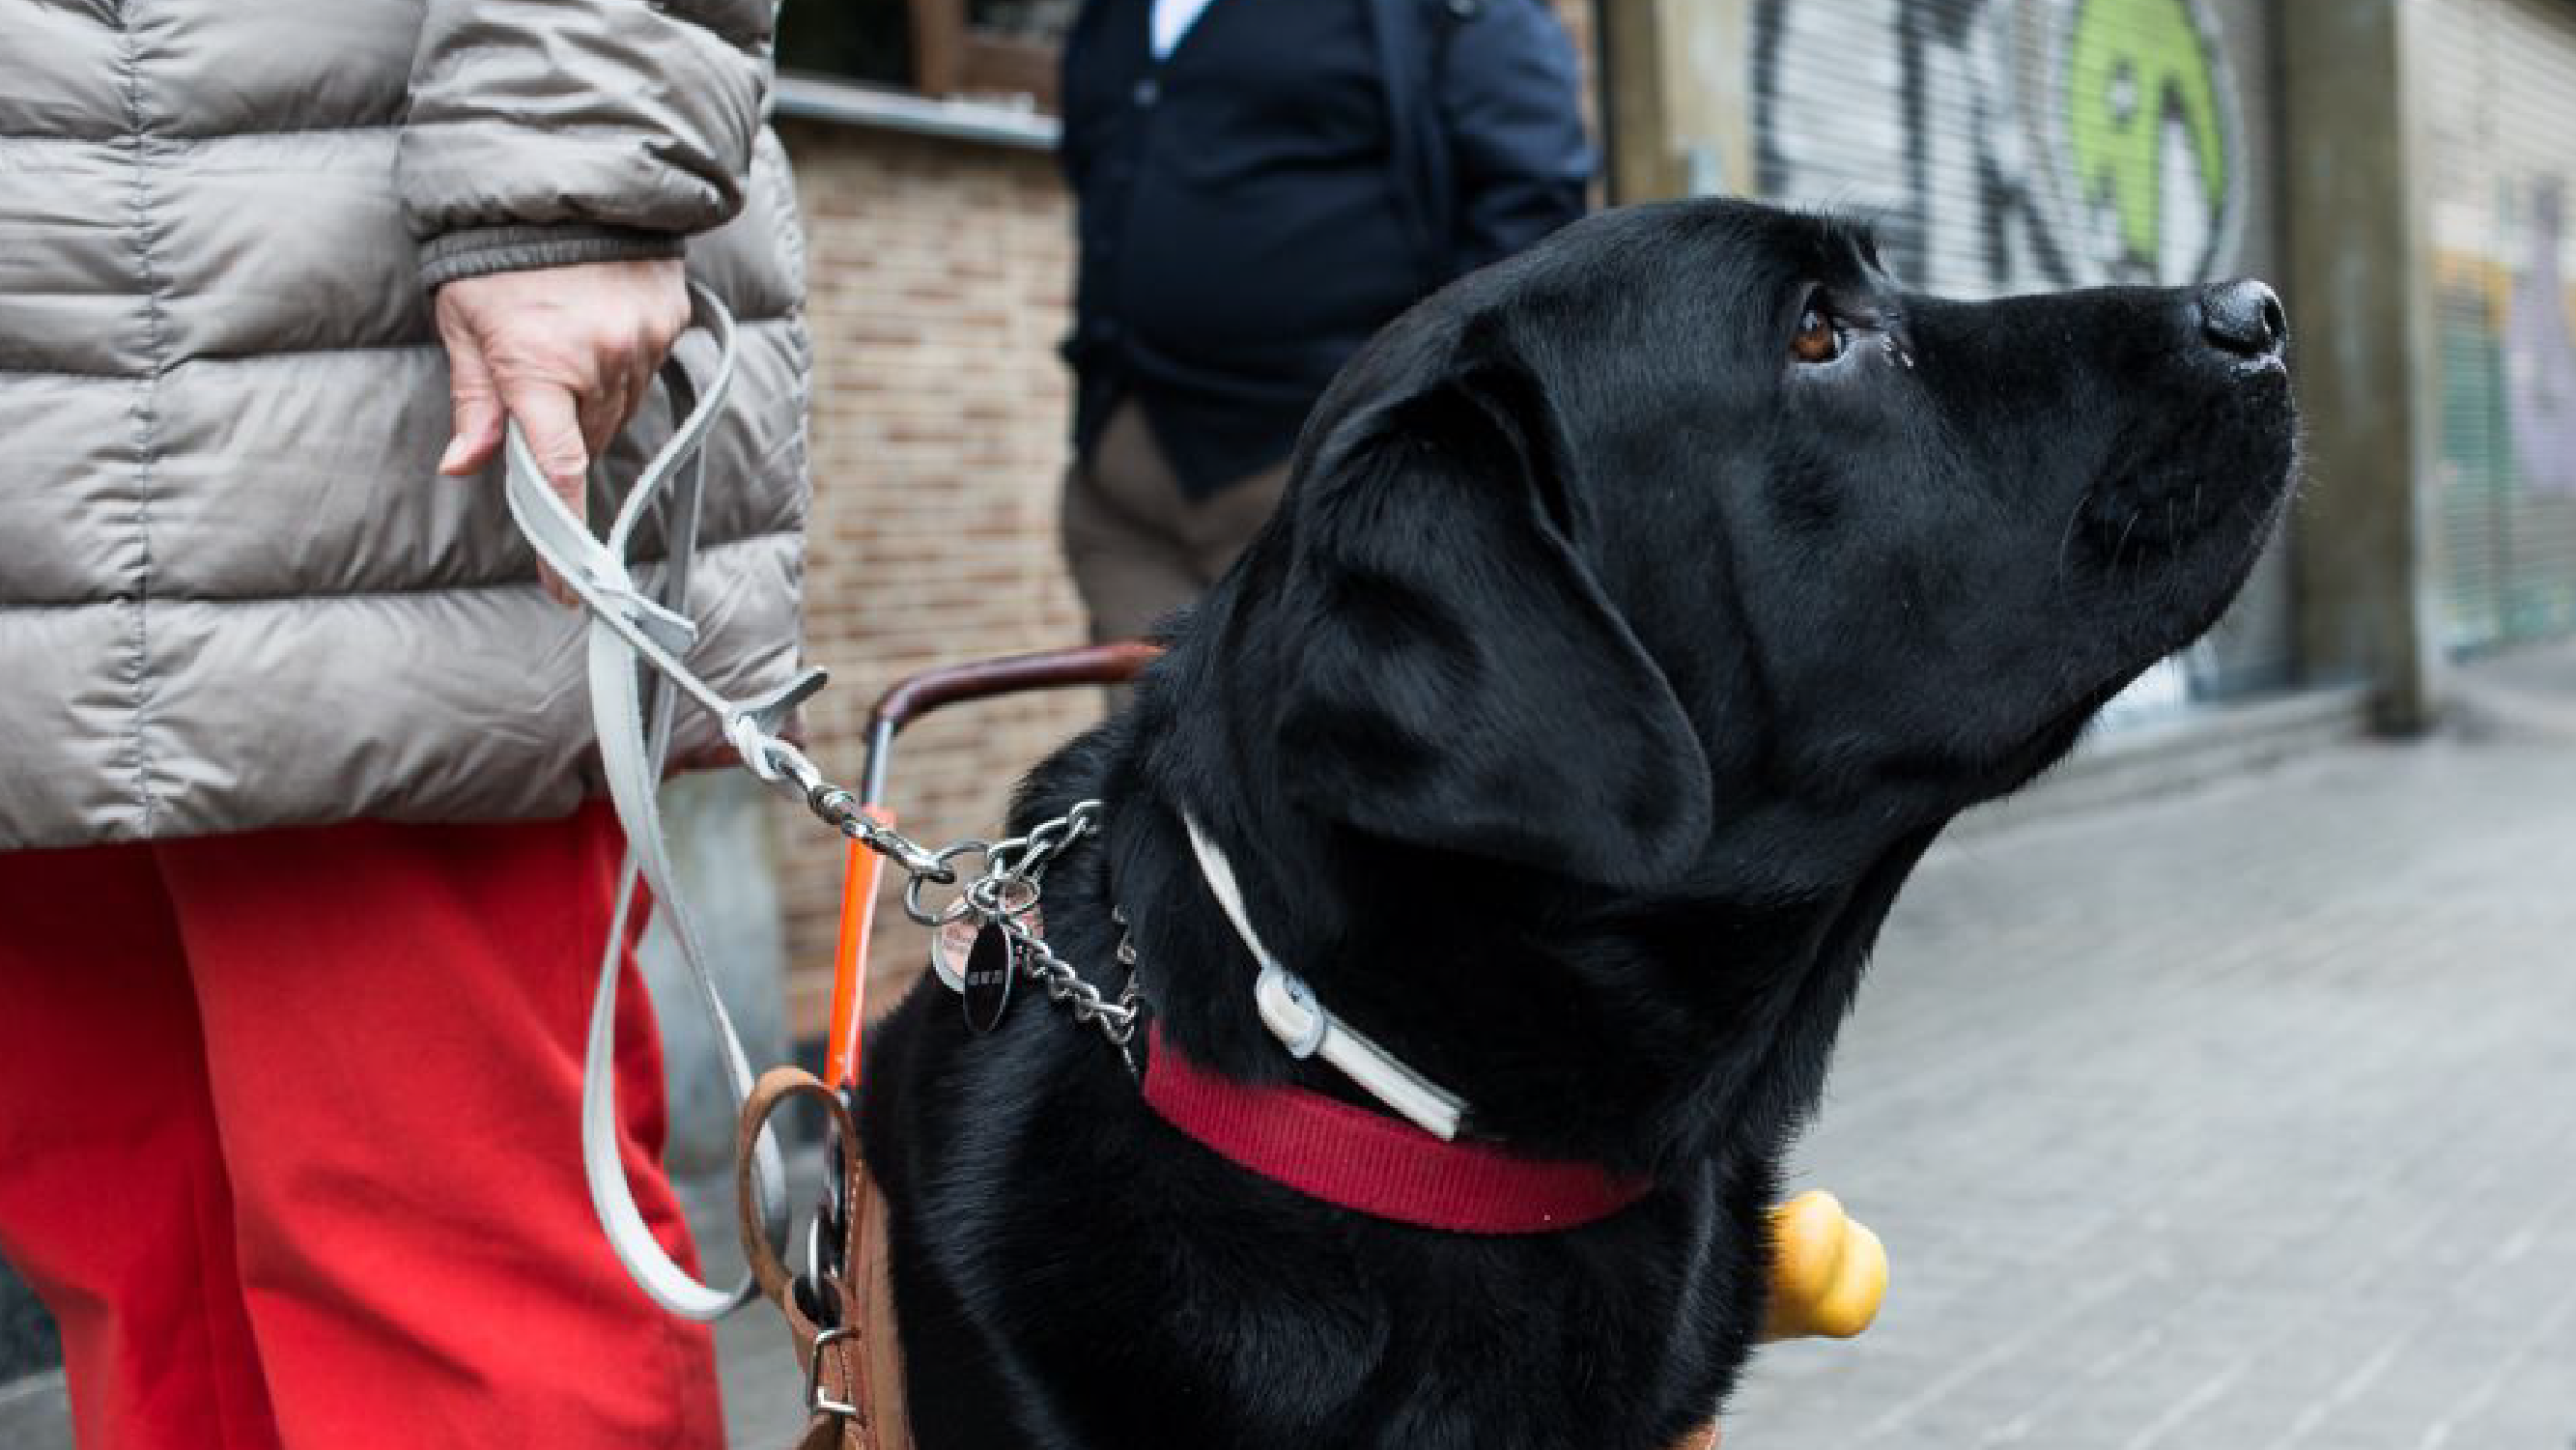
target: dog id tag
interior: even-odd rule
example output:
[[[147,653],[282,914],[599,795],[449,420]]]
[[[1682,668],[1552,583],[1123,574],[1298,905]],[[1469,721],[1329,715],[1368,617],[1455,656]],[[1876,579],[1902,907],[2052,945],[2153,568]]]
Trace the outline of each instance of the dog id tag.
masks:
[[[939,980],[949,991],[963,995],[965,988],[965,963],[980,929],[980,922],[970,915],[939,924],[932,932],[929,955],[931,967]]]
[[[931,969],[945,988],[962,996],[965,989],[966,961],[981,930],[981,922],[969,914],[941,924],[932,932],[928,956]],[[1043,935],[1042,917],[1033,908],[1021,920],[1032,933]]]
[[[1009,935],[997,924],[988,922],[977,931],[964,962],[963,1014],[970,1030],[980,1035],[991,1032],[999,1023],[1009,1004],[1017,954]]]

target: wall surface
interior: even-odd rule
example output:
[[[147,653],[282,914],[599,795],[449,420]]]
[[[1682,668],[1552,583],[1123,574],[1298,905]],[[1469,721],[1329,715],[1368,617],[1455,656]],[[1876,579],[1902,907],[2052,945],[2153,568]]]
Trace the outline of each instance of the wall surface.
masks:
[[[2262,93],[2270,61],[2259,6],[2183,0],[2056,0],[1761,0],[1751,7],[1752,128],[1758,193],[1799,204],[1844,207],[1876,218],[1887,259],[1908,280],[1940,291],[1979,295],[2117,282],[2175,283],[2265,266],[2271,259],[2269,136]]]
[[[2445,642],[2457,650],[2576,634],[2576,285],[2576,22],[2576,7],[2559,0],[2435,0],[2425,31],[2424,148],[2439,395],[2439,459],[2436,479]]]
[[[2344,678],[2367,685],[2373,724],[2399,735],[2427,729],[2441,714],[2446,674],[2438,645],[2426,481],[2433,475],[2431,316],[2420,193],[2424,161],[2418,143],[2426,10],[2414,0],[2347,0],[2341,4],[2284,6],[2280,45],[2296,62],[2285,68],[2279,107],[2290,141],[2284,152],[2289,296],[2297,335],[2290,358],[2305,422],[2302,546],[2297,555],[2301,663],[2312,677]]]

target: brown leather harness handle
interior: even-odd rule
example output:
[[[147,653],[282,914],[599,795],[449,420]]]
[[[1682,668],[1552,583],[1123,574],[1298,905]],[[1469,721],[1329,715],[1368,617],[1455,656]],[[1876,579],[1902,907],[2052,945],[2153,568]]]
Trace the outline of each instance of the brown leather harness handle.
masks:
[[[1122,684],[1132,679],[1163,653],[1161,645],[1131,641],[1036,652],[933,668],[898,679],[877,701],[871,713],[861,796],[863,803],[880,804],[894,734],[920,716],[949,704],[1030,690]]]
[[[1163,653],[1160,645],[1141,642],[1121,642],[1030,653],[935,668],[904,677],[888,688],[874,706],[870,723],[899,729],[918,716],[949,704],[1026,690],[1091,685],[1114,685],[1130,680]]]

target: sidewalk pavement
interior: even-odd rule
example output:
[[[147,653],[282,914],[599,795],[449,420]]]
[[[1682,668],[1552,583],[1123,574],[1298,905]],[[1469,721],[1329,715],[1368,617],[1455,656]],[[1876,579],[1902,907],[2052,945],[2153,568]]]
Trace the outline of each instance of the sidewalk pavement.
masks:
[[[2174,797],[1987,832],[1936,849],[1894,915],[1842,1046],[1827,1103],[1796,1159],[1796,1187],[1828,1186],[1888,1241],[1894,1278],[1880,1323],[1860,1340],[1767,1349],[1729,1415],[1728,1450],[1880,1450],[2025,1446],[2049,1450],[2569,1450],[2576,1445],[2576,736],[2504,730],[2475,741],[2332,745],[2301,761]],[[737,1447],[789,1444],[796,1391],[775,1324],[729,1329],[725,1369]]]
[[[1939,853],[1895,913],[1839,1055],[1828,1103],[1798,1157],[1798,1183],[1830,1186],[1889,1242],[1894,1278],[1881,1322],[1859,1341],[1769,1350],[1730,1415],[1729,1450],[1805,1447],[2289,1450],[2568,1450],[2576,1441],[2576,740],[2535,737],[2358,746],[2190,797],[2099,814]]]

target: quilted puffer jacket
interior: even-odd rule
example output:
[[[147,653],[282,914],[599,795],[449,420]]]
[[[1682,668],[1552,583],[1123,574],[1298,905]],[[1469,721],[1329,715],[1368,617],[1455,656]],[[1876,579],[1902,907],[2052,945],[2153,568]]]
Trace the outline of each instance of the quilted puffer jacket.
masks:
[[[807,352],[799,320],[801,257],[784,157],[763,127],[771,0],[0,0],[0,682],[0,849],[163,838],[351,818],[459,820],[559,815],[590,791],[593,768],[579,618],[544,595],[493,476],[457,481],[433,472],[450,430],[447,372],[428,306],[435,284],[495,270],[679,253],[742,322],[739,376],[710,446],[707,511],[689,608],[703,629],[692,663],[735,695],[783,679],[796,662]],[[657,398],[598,472],[593,517],[668,428]],[[709,721],[688,719],[681,743],[713,741]]]

